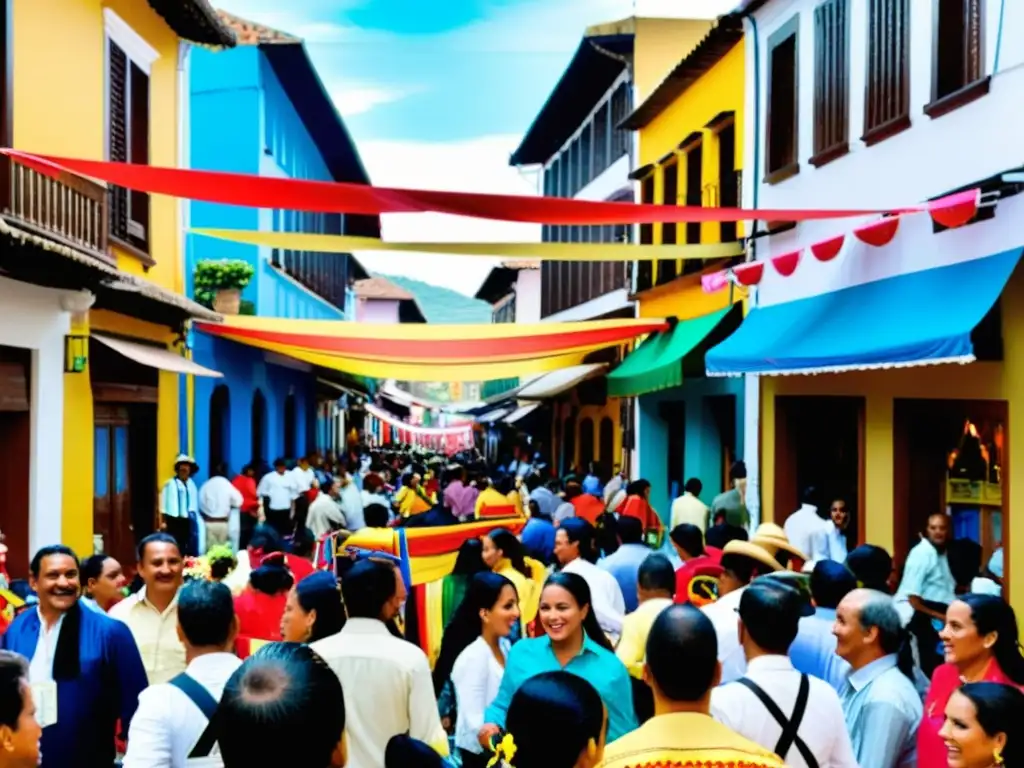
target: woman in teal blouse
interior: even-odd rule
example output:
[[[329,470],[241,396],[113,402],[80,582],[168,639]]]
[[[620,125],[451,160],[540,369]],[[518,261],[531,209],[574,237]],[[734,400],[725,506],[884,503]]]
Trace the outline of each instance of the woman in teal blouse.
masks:
[[[486,711],[480,741],[486,747],[505,725],[508,707],[516,690],[527,680],[540,673],[561,670],[576,674],[590,682],[597,690],[608,712],[608,728],[607,739],[609,743],[637,728],[633,705],[632,686],[627,669],[615,655],[592,610],[590,590],[585,580],[577,574],[560,572],[549,577],[541,594],[539,617],[545,633],[543,637],[522,640],[512,647],[497,696]]]

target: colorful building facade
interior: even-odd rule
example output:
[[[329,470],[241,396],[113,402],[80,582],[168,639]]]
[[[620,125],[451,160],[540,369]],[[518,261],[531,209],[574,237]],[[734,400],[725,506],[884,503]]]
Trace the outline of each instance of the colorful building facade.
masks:
[[[239,46],[228,52],[197,50],[192,61],[190,113],[191,168],[255,174],[266,177],[369,183],[355,146],[311,62],[301,39],[221,12],[220,17],[238,36]],[[234,473],[250,462],[265,464],[280,456],[293,459],[316,449],[335,450],[345,441],[324,436],[344,434],[334,427],[343,412],[342,391],[323,380],[311,364],[199,332],[193,335],[193,359],[225,373],[223,381],[194,380],[194,391],[183,390],[181,399],[189,404],[181,428],[200,467],[200,480],[221,463]],[[196,266],[204,260],[237,259],[251,264],[255,276],[242,293],[243,312],[268,317],[319,320],[349,320],[357,318],[354,282],[368,276],[353,256],[274,249],[189,236],[186,276],[190,285]],[[295,232],[379,236],[378,218],[233,207],[196,202],[190,205],[190,224],[195,227],[220,227]]]

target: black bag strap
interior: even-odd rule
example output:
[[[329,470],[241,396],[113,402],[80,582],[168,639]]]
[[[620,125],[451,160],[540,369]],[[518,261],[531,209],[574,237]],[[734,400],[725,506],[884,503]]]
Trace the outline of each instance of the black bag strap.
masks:
[[[189,759],[205,757],[209,756],[217,741],[217,715],[218,702],[204,686],[186,673],[181,673],[169,682],[184,693],[200,710],[207,717],[208,723],[189,755]]]
[[[818,763],[806,744],[798,735],[798,730],[804,717],[809,696],[809,680],[807,674],[802,674],[800,686],[792,717],[788,718],[764,690],[753,681],[745,677],[737,681],[753,692],[771,715],[782,728],[782,733],[774,751],[783,761],[792,747],[796,747],[808,768],[818,768]]]

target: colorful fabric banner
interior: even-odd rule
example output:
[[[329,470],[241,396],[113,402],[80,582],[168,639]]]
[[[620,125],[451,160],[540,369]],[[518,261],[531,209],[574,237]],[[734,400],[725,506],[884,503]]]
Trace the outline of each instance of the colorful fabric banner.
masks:
[[[927,209],[919,205],[849,209],[749,209],[591,201],[574,199],[397,189],[365,185],[276,178],[242,174],[168,168],[43,155],[0,149],[17,162],[55,179],[68,171],[134,190],[209,202],[261,208],[371,215],[398,213],[434,212],[488,219],[558,225],[634,224],[667,222],[780,221],[800,221],[852,217],[883,213],[896,214]]]
[[[740,242],[695,244],[651,245],[585,243],[439,242],[388,242],[375,238],[305,233],[215,229],[193,229],[192,233],[231,242],[302,251],[333,253],[347,253],[367,251],[455,255],[470,257],[535,259],[541,261],[601,262],[724,259],[741,255],[745,252]]]

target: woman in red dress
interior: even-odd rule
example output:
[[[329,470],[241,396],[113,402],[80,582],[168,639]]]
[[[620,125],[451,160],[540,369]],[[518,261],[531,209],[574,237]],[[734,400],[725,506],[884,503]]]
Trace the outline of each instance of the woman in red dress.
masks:
[[[239,623],[239,637],[242,642],[252,640],[276,641],[281,639],[281,621],[287,601],[288,594],[296,580],[287,566],[284,552],[263,553],[260,562],[260,566],[251,572],[248,586],[235,600],[235,609]]]
[[[946,707],[952,694],[964,683],[985,681],[1012,685],[1019,689],[1024,687],[1024,661],[1019,644],[1017,621],[1013,610],[1002,598],[984,594],[965,594],[950,604],[946,614],[946,623],[939,636],[943,644],[945,663],[936,668],[924,703],[924,716],[918,731],[918,765],[922,768],[941,768],[947,764],[947,747],[940,733],[944,723]]]

